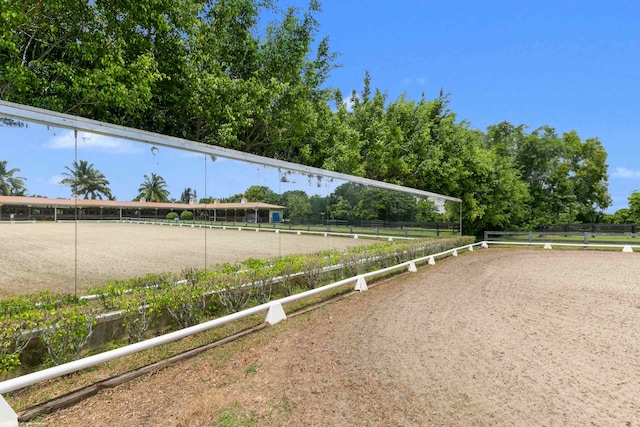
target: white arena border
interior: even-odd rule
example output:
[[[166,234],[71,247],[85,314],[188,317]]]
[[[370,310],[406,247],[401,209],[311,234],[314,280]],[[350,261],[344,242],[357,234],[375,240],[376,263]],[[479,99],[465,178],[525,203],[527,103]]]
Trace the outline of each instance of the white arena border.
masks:
[[[175,227],[200,228],[246,231],[263,232],[286,233],[299,235],[303,234],[342,237],[351,237],[357,239],[361,236],[365,238],[378,239],[385,239],[390,242],[395,239],[400,240],[416,240],[416,237],[410,237],[391,235],[378,235],[363,233],[349,233],[318,231],[309,231],[305,230],[261,227],[240,224],[234,225],[214,225],[164,222],[155,220],[133,219],[125,219],[121,220],[106,220],[97,222],[109,222],[133,224],[145,224]]]
[[[405,268],[410,272],[417,272],[416,264],[426,262],[430,265],[435,265],[435,258],[449,256],[458,256],[458,251],[466,250],[473,251],[475,246],[487,247],[486,242],[478,242],[411,260],[386,268],[362,274],[294,295],[279,299],[197,325],[139,342],[43,370],[0,382],[0,427],[18,427],[18,417],[11,407],[1,395],[16,390],[50,379],[82,370],[112,360],[187,337],[261,312],[266,312],[265,322],[272,325],[286,319],[286,314],[283,308],[283,304],[295,301],[355,282],[354,290],[362,292],[368,290],[366,279],[376,276]]]
[[[552,249],[553,246],[568,247],[593,248],[622,248],[622,252],[634,252],[632,248],[640,249],[640,245],[618,244],[597,244],[590,243],[586,244],[582,243],[561,243],[539,242],[520,242],[498,241],[485,241],[480,243],[487,248],[489,244],[494,245],[514,245],[529,246],[536,245],[543,246],[543,249]]]

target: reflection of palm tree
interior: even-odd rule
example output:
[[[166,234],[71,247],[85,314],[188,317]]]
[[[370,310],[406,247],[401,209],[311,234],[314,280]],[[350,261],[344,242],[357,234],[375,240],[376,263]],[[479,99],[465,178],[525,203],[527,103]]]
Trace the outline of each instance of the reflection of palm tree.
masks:
[[[26,178],[14,176],[15,173],[19,173],[21,169],[15,168],[11,169],[7,169],[7,161],[0,161],[0,195],[11,196],[22,196],[26,191],[26,187],[23,185]]]
[[[138,199],[143,197],[150,202],[168,202],[169,191],[166,190],[167,184],[165,180],[160,176],[152,173],[150,178],[146,173],[144,176],[145,181],[140,185]]]
[[[88,164],[88,161],[81,160],[78,162],[74,160],[72,168],[64,166],[69,171],[62,174],[68,177],[59,182],[64,185],[69,186],[73,194],[81,196],[85,199],[103,199],[103,195],[112,200],[114,198],[109,187],[109,182],[103,173],[94,168],[94,164]]]

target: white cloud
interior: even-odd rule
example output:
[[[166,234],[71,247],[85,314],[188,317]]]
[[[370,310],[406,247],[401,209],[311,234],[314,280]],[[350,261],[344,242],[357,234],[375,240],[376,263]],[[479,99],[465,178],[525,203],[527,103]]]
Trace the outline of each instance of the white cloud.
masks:
[[[411,83],[411,79],[409,78],[404,78],[402,81],[402,83],[407,84]]]
[[[426,78],[422,77],[416,80],[418,84],[423,85],[426,83]]]
[[[86,149],[90,150],[117,154],[126,153],[138,153],[142,151],[140,144],[129,141],[101,135],[78,132],[78,149]],[[46,148],[57,150],[72,149],[75,147],[75,142],[74,131],[69,130],[57,135],[56,135],[43,145]]]
[[[48,184],[53,185],[60,185],[60,182],[66,177],[62,175],[53,175],[47,182]]]
[[[621,178],[630,178],[632,179],[636,178],[640,178],[640,170],[632,170],[622,167],[616,167],[613,173],[612,172],[612,177]]]
[[[343,104],[344,104],[347,111],[353,111],[353,108],[354,102],[351,96],[347,98],[343,98]]]

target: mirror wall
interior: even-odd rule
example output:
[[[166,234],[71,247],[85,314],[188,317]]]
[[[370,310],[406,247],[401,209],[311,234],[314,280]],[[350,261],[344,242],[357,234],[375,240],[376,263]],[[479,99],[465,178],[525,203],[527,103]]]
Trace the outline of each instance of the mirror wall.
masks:
[[[0,117],[0,231],[3,255],[0,259],[0,298],[45,290],[83,295],[93,286],[102,286],[110,280],[140,277],[150,273],[179,273],[187,269],[204,269],[218,263],[270,257],[372,244],[393,239],[430,238],[460,234],[460,204],[443,198],[390,190],[336,178],[330,173],[307,173],[269,165],[217,157],[196,146],[188,150]]]

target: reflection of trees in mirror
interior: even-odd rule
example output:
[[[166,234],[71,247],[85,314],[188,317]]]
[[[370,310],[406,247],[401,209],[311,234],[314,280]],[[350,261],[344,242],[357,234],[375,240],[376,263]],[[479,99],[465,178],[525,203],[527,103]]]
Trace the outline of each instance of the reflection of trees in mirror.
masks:
[[[94,168],[94,164],[89,164],[88,161],[81,160],[79,161],[74,161],[72,167],[66,166],[67,171],[62,174],[68,177],[61,180],[60,184],[70,187],[71,191],[73,195],[81,196],[85,199],[103,199],[103,195],[112,201],[114,198],[109,187],[109,182],[103,173]]]
[[[0,127],[4,126],[5,127],[13,127],[20,128],[29,127],[27,126],[29,125],[24,122],[4,117],[0,117]]]
[[[196,190],[191,188],[192,187],[188,187],[183,190],[183,191],[179,200],[179,203],[188,204],[192,203],[194,199],[197,200],[197,194]]]
[[[167,186],[166,181],[161,176],[151,173],[151,176],[144,174],[144,180],[141,184],[138,190],[139,193],[137,197],[139,201],[142,197],[148,202],[168,202],[169,192],[166,188]]]
[[[448,229],[459,230],[458,226],[459,204],[455,202],[446,202],[441,199],[425,199],[406,193],[352,183],[344,183],[336,187],[334,191],[325,196],[317,194],[309,196],[308,192],[299,189],[283,191],[280,195],[267,186],[255,185],[248,188],[243,192],[219,200],[224,203],[240,203],[243,198],[250,202],[266,203],[285,207],[282,219],[289,225],[325,226],[332,225],[352,226],[378,233],[380,227],[389,227],[393,228],[412,227],[442,230]],[[288,177],[292,174],[280,171],[280,179]],[[209,203],[212,199],[200,199],[200,203]]]
[[[14,175],[20,172],[20,168],[8,168],[8,162],[5,160],[0,161],[0,195],[9,196],[24,196],[27,190],[24,183],[27,179],[25,178]]]

